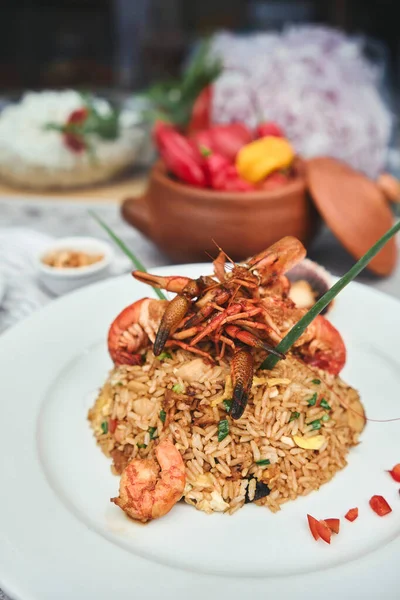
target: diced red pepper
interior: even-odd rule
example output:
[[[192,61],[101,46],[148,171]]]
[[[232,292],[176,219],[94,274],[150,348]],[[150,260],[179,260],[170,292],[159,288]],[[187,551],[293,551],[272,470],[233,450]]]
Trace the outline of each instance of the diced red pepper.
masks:
[[[117,425],[118,422],[117,419],[109,419],[108,430],[112,435],[115,432]]]
[[[328,526],[324,520],[319,520],[317,526],[317,531],[322,540],[329,544],[330,544],[331,540],[331,534],[332,534],[331,530]]]
[[[212,188],[216,190],[225,191],[251,191],[255,189],[253,185],[240,177],[237,171],[236,166],[231,164],[227,158],[220,154],[211,152],[206,148],[202,147],[202,152],[205,157],[205,161],[208,179]]]
[[[394,466],[392,470],[388,471],[392,477],[396,482],[400,482],[400,463]]]
[[[71,133],[63,133],[63,140],[66,147],[70,150],[76,153],[82,153],[86,148],[86,144],[81,135]]]
[[[339,533],[340,525],[340,519],[334,518],[330,518],[328,519],[324,519],[325,524],[326,524],[333,533],[337,534]]]
[[[377,495],[375,495],[370,499],[369,503],[372,509],[376,514],[380,516],[384,516],[392,512],[392,509],[383,496]]]
[[[318,520],[311,516],[312,515],[307,514],[308,523],[311,533],[315,540],[318,540],[320,536],[318,532],[318,524],[319,524]]]
[[[273,136],[274,137],[285,137],[285,135],[281,128],[277,124],[273,122],[263,122],[265,123],[260,123],[256,129],[256,137],[260,138],[261,137]]]
[[[351,509],[346,513],[345,518],[345,519],[351,522],[352,522],[358,518],[358,508],[356,507]]]

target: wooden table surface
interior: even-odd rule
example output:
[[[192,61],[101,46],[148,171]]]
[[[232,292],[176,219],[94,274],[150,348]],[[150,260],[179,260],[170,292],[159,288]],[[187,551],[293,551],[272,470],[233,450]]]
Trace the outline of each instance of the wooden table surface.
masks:
[[[35,190],[13,188],[0,181],[0,197],[12,198],[12,197],[37,200],[39,198],[45,200],[54,200],[58,198],[65,200],[91,202],[105,202],[120,203],[129,197],[142,195],[147,186],[147,178],[146,173],[142,172],[138,174],[133,174],[106,184],[70,190],[50,190],[42,192]]]

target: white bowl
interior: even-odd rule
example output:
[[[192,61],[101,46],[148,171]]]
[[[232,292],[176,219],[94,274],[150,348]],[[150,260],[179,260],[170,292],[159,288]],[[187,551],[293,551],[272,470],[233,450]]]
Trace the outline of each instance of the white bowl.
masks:
[[[106,277],[109,273],[110,266],[114,257],[114,252],[109,244],[96,238],[84,237],[68,237],[59,239],[51,244],[41,252],[37,259],[37,266],[39,279],[45,287],[55,295],[61,295],[83,286],[100,280]],[[92,254],[103,254],[102,259],[90,265],[77,268],[56,268],[44,264],[42,259],[50,252],[62,249],[86,252]]]

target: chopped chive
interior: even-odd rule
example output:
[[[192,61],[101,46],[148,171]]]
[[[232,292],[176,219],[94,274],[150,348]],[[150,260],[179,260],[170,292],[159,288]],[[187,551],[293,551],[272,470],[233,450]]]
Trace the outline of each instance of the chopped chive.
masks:
[[[172,355],[168,352],[166,351],[162,351],[159,356],[155,357],[160,361],[164,360],[168,358],[168,359],[172,359]]]
[[[165,423],[166,416],[166,412],[163,410],[161,410],[159,414],[159,417],[163,424],[164,423]]]
[[[150,439],[152,440],[156,438],[157,436],[157,428],[155,427],[150,427],[149,426],[148,431],[150,435]]]
[[[232,400],[229,400],[227,399],[223,401],[223,404],[225,408],[226,412],[230,413],[232,402]]]
[[[308,424],[312,426],[312,430],[319,430],[321,427],[321,420],[320,419],[316,420],[315,420]]]
[[[260,466],[266,466],[271,464],[269,459],[262,459],[258,461],[255,461],[256,464]]]
[[[299,338],[310,324],[322,311],[339,293],[346,286],[367,266],[372,259],[400,229],[400,220],[388,230],[362,257],[356,264],[328,290],[292,328],[276,347],[275,349],[282,353],[286,353]],[[271,354],[263,361],[260,368],[265,369],[272,369],[277,363],[280,358]]]
[[[140,449],[143,449],[147,447],[147,445],[143,443],[137,443],[137,447]]]
[[[229,433],[229,425],[228,420],[224,419],[219,422],[218,427],[218,442],[224,441],[222,440],[225,439]]]
[[[323,398],[320,403],[320,406],[325,409],[327,410],[331,410],[331,407],[325,399]]]
[[[313,379],[312,382],[313,384],[317,385],[321,384],[321,380],[319,379]]]
[[[93,210],[88,210],[89,213],[99,224],[108,234],[111,238],[119,247],[124,253],[130,259],[137,269],[147,273],[147,271],[145,267],[126,245],[112,230]],[[159,289],[153,287],[154,291],[160,299],[165,300],[167,299],[164,293]]]
[[[291,422],[299,418],[300,417],[300,413],[296,411],[297,412],[292,412],[291,416],[290,417],[289,422]]]
[[[184,390],[183,386],[181,384],[177,383],[172,387],[172,391],[174,391],[176,393],[181,394]]]
[[[322,421],[325,422],[329,421],[330,420],[330,416],[327,414],[326,414],[322,417]]]
[[[103,434],[107,434],[108,432],[108,423],[109,422],[105,421],[101,423],[101,427]]]
[[[312,397],[306,402],[308,402],[308,406],[315,406],[317,399],[317,393],[314,393]]]

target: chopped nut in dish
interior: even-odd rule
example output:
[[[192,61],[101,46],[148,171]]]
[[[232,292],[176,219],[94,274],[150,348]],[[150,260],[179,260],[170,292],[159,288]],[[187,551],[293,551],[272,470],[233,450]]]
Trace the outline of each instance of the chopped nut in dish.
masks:
[[[56,250],[46,254],[42,259],[42,261],[45,265],[56,268],[79,268],[88,266],[100,261],[105,257],[101,254],[90,254],[85,252],[70,250]]]

